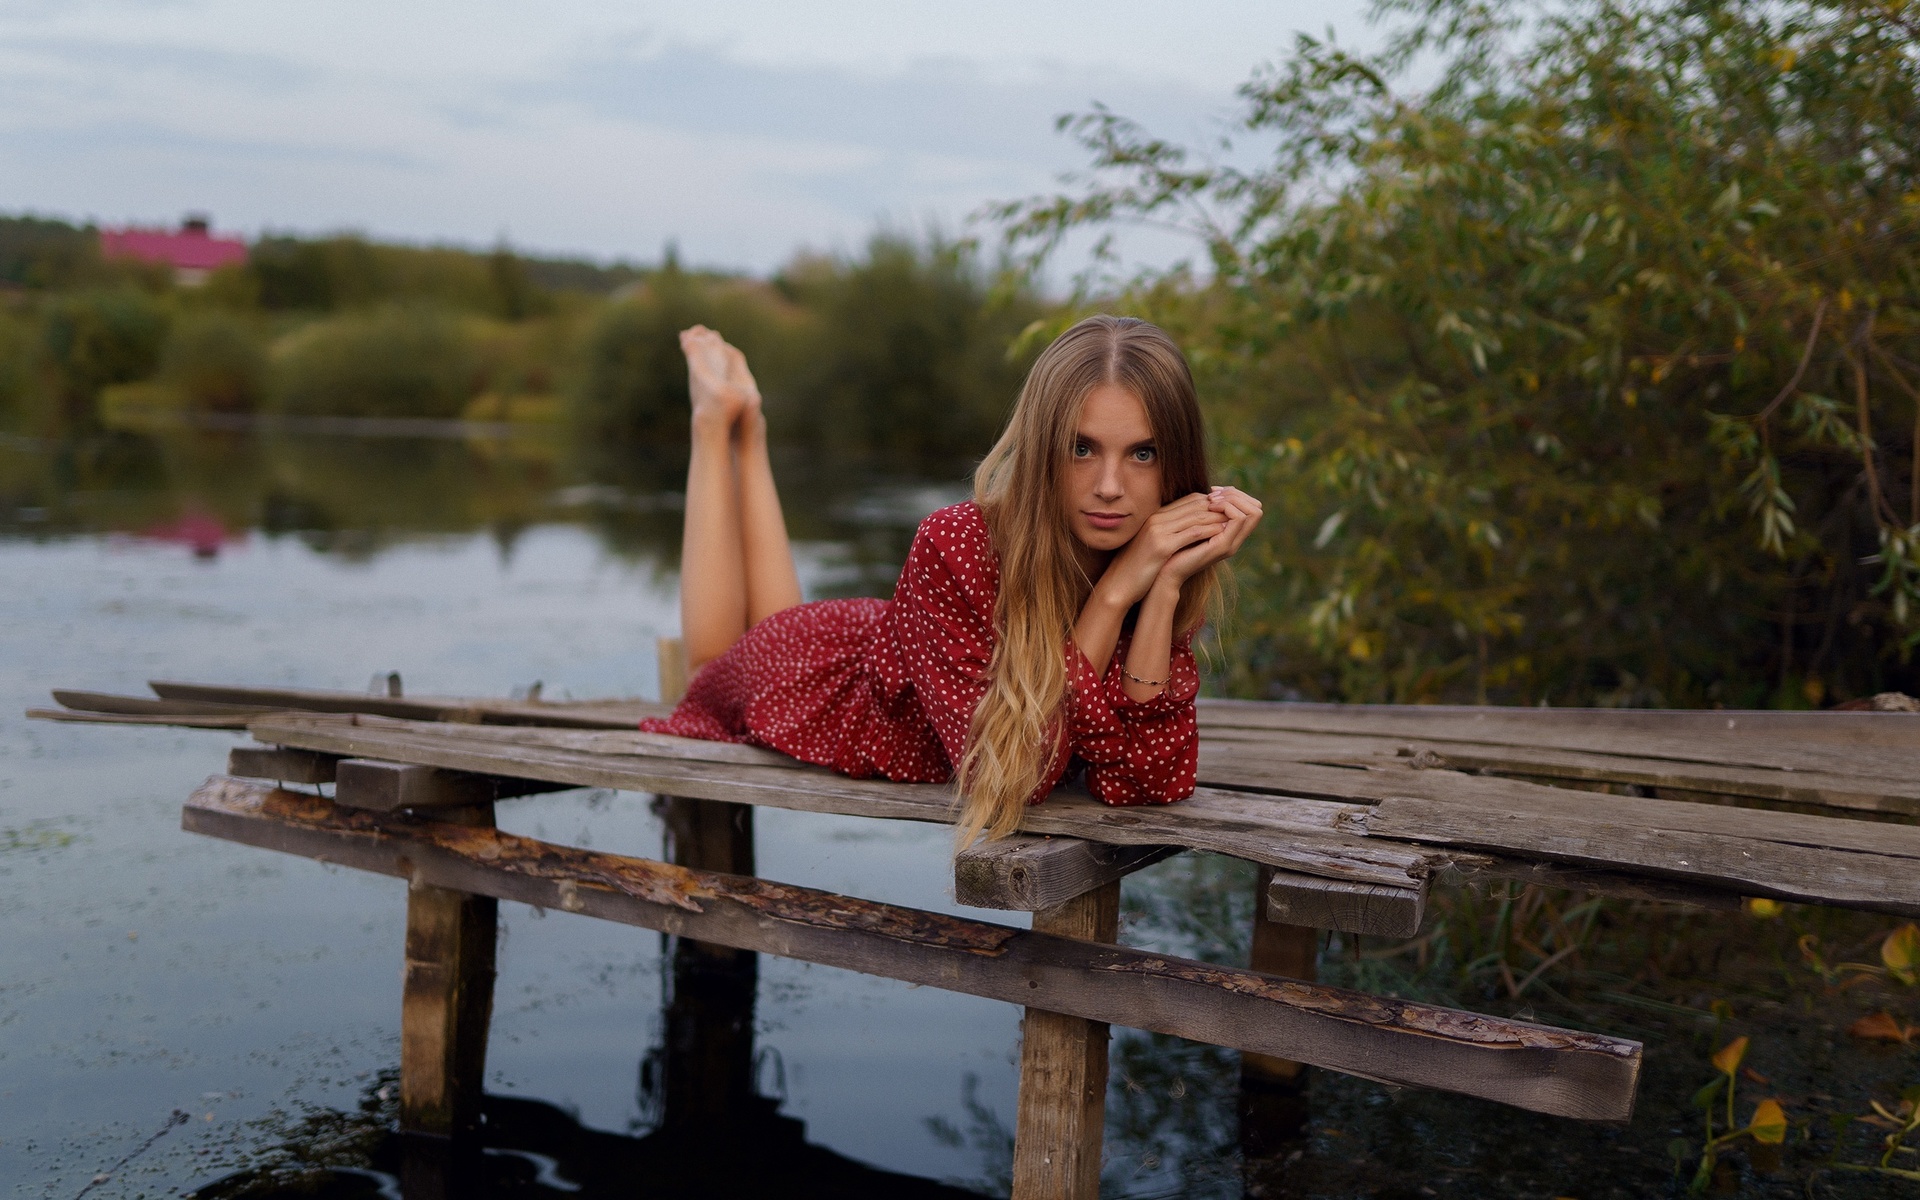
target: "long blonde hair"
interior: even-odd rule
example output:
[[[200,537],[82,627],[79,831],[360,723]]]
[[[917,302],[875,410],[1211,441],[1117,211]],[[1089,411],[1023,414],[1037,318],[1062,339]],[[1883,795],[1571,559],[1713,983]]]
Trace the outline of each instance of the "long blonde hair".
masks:
[[[999,558],[999,589],[994,614],[995,648],[988,667],[988,689],[973,713],[967,747],[956,774],[963,799],[958,832],[963,845],[983,832],[995,839],[1016,831],[1028,801],[1063,751],[1063,711],[1067,682],[1064,650],[1093,587],[1085,551],[1069,529],[1062,488],[1063,466],[1069,461],[1084,400],[1096,387],[1120,385],[1143,401],[1162,469],[1162,502],[1209,488],[1203,426],[1192,376],[1183,354],[1164,330],[1138,319],[1100,315],[1081,320],[1056,339],[1035,361],[1004,432],[975,473],[974,492]],[[1175,638],[1198,627],[1219,590],[1218,569],[1209,567],[1185,582],[1174,620]]]

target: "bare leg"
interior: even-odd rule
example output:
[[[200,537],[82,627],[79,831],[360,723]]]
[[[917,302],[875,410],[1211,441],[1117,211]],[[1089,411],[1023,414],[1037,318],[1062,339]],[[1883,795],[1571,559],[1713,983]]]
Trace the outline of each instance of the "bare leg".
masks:
[[[776,612],[801,603],[802,595],[768,453],[765,420],[742,353],[729,345],[728,350],[733,379],[744,378],[753,401],[745,408],[735,429],[746,590],[746,623],[749,628]]]
[[[741,352],[704,327],[696,326],[682,333],[693,402],[692,443],[686,498],[681,584],[682,629],[689,667],[695,669],[729,649],[747,629],[773,613],[801,602],[801,592],[768,455],[765,422],[758,390]]]
[[[747,596],[739,490],[734,462],[733,433],[737,418],[745,406],[744,399],[726,385],[726,361],[718,335],[697,326],[681,334],[682,349],[687,354],[693,403],[691,448],[684,515],[680,597],[683,640],[690,670],[696,669],[731,647],[747,629]]]

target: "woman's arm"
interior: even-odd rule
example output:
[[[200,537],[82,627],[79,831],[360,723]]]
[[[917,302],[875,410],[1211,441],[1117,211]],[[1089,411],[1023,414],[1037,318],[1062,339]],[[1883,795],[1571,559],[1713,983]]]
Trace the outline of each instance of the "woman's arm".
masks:
[[[1073,632],[1074,642],[1098,675],[1105,676],[1127,612],[1137,603],[1141,604],[1123,670],[1125,695],[1139,703],[1160,694],[1169,676],[1174,618],[1183,584],[1197,572],[1234,554],[1260,519],[1260,502],[1234,488],[1217,488],[1208,494],[1192,494],[1165,505],[1112,561],[1083,608]]]

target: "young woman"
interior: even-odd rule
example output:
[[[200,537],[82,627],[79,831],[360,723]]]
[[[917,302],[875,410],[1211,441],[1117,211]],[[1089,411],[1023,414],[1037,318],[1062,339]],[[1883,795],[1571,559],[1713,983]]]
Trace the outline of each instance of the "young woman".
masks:
[[[695,677],[672,717],[643,723],[651,731],[761,745],[854,776],[918,782],[960,781],[962,838],[1014,832],[1026,805],[1040,802],[1071,769],[1084,764],[1091,793],[1108,804],[1165,803],[1192,794],[1198,757],[1192,637],[1219,591],[1219,565],[1240,547],[1262,515],[1260,503],[1234,488],[1208,486],[1201,417],[1187,361],[1165,332],[1140,320],[1096,315],[1066,330],[1035,362],[1005,432],[975,473],[974,500],[937,511],[920,524],[892,600],[835,600],[803,604],[770,467],[758,390],[740,352],[703,326],[682,333],[694,406],[681,585],[683,639]]]

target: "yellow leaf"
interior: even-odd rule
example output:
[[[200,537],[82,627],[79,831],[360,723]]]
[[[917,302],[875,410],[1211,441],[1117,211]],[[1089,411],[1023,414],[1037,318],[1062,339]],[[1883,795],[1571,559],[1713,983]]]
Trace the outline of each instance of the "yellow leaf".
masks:
[[[1787,1122],[1783,1109],[1774,1099],[1760,1101],[1749,1127],[1756,1141],[1765,1144],[1776,1145],[1784,1142],[1787,1130]]]
[[[1731,1075],[1736,1071],[1744,1057],[1750,1038],[1742,1036],[1729,1043],[1714,1054],[1711,1060],[1716,1069],[1725,1074]]]
[[[1773,899],[1757,897],[1748,897],[1744,902],[1746,910],[1750,915],[1764,919],[1773,919],[1779,917],[1785,907],[1779,902]]]
[[[1369,638],[1364,634],[1354,636],[1347,649],[1350,656],[1356,660],[1367,661],[1373,656],[1373,649]]]
[[[1918,1030],[1911,1026],[1904,1026],[1888,1012],[1882,1011],[1862,1017],[1848,1027],[1848,1033],[1852,1036],[1864,1039],[1906,1043],[1913,1039]]]
[[[1889,970],[1907,982],[1912,982],[1916,967],[1920,965],[1920,928],[1912,922],[1893,930],[1882,943],[1881,952],[1882,961]]]

